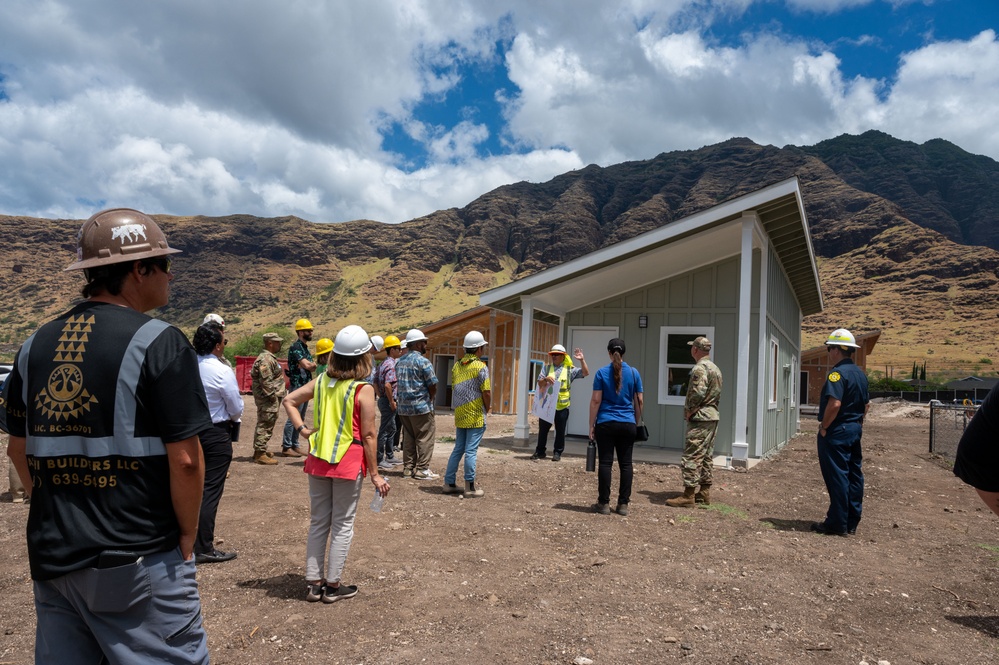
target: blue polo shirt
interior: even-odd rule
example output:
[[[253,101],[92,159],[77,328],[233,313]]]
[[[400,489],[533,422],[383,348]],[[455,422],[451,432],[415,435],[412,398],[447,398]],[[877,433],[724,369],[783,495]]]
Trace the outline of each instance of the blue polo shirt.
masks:
[[[835,419],[830,427],[843,423],[858,422],[862,421],[869,401],[868,388],[868,381],[865,372],[848,357],[839,362],[833,367],[828,375],[821,394],[818,421],[822,422],[828,401],[832,398],[841,401],[841,407]]]

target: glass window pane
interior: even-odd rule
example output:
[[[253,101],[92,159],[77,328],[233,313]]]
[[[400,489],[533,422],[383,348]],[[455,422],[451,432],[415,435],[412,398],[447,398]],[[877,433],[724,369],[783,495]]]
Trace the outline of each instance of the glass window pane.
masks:
[[[679,334],[673,333],[668,335],[667,346],[667,356],[666,360],[668,364],[682,364],[691,363],[692,359],[688,342],[693,341],[700,334]]]

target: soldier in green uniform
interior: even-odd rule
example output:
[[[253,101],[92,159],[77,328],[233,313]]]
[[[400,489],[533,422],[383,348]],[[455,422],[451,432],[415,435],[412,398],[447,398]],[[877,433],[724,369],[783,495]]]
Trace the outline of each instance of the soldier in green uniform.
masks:
[[[257,423],[254,435],[254,448],[253,461],[259,464],[272,465],[278,464],[271,453],[267,452],[267,444],[273,432],[281,402],[286,393],[284,373],[275,354],[281,351],[282,338],[277,333],[264,333],[264,349],[258,356],[251,369],[252,389],[257,411]]]
[[[691,346],[691,354],[696,363],[691,372],[683,415],[687,423],[687,430],[682,462],[684,489],[683,495],[666,501],[667,505],[677,507],[692,506],[696,503],[710,504],[710,487],[712,482],[713,446],[719,418],[718,406],[722,389],[722,375],[718,367],[710,360],[711,341],[704,337],[698,337],[687,344]]]

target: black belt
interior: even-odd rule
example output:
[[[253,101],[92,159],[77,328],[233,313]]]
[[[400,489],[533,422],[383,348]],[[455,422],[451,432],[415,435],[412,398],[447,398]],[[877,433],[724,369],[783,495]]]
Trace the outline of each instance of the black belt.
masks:
[[[213,423],[214,427],[228,431],[232,428],[233,421],[226,420],[228,421],[224,421],[217,423]]]

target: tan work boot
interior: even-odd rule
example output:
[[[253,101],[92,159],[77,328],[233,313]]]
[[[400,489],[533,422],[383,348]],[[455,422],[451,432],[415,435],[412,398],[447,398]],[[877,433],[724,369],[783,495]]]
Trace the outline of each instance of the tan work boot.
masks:
[[[484,492],[481,488],[477,488],[475,481],[466,481],[465,484],[464,498],[480,497],[484,496]]]
[[[710,492],[711,484],[700,484],[700,490],[695,493],[694,498],[696,504],[710,505]]]
[[[278,461],[263,451],[255,451],[253,455],[253,461],[258,464],[267,465],[277,465]]]
[[[685,487],[683,495],[666,501],[666,504],[673,507],[690,507],[694,506],[695,502],[694,496],[696,491],[694,487]]]

